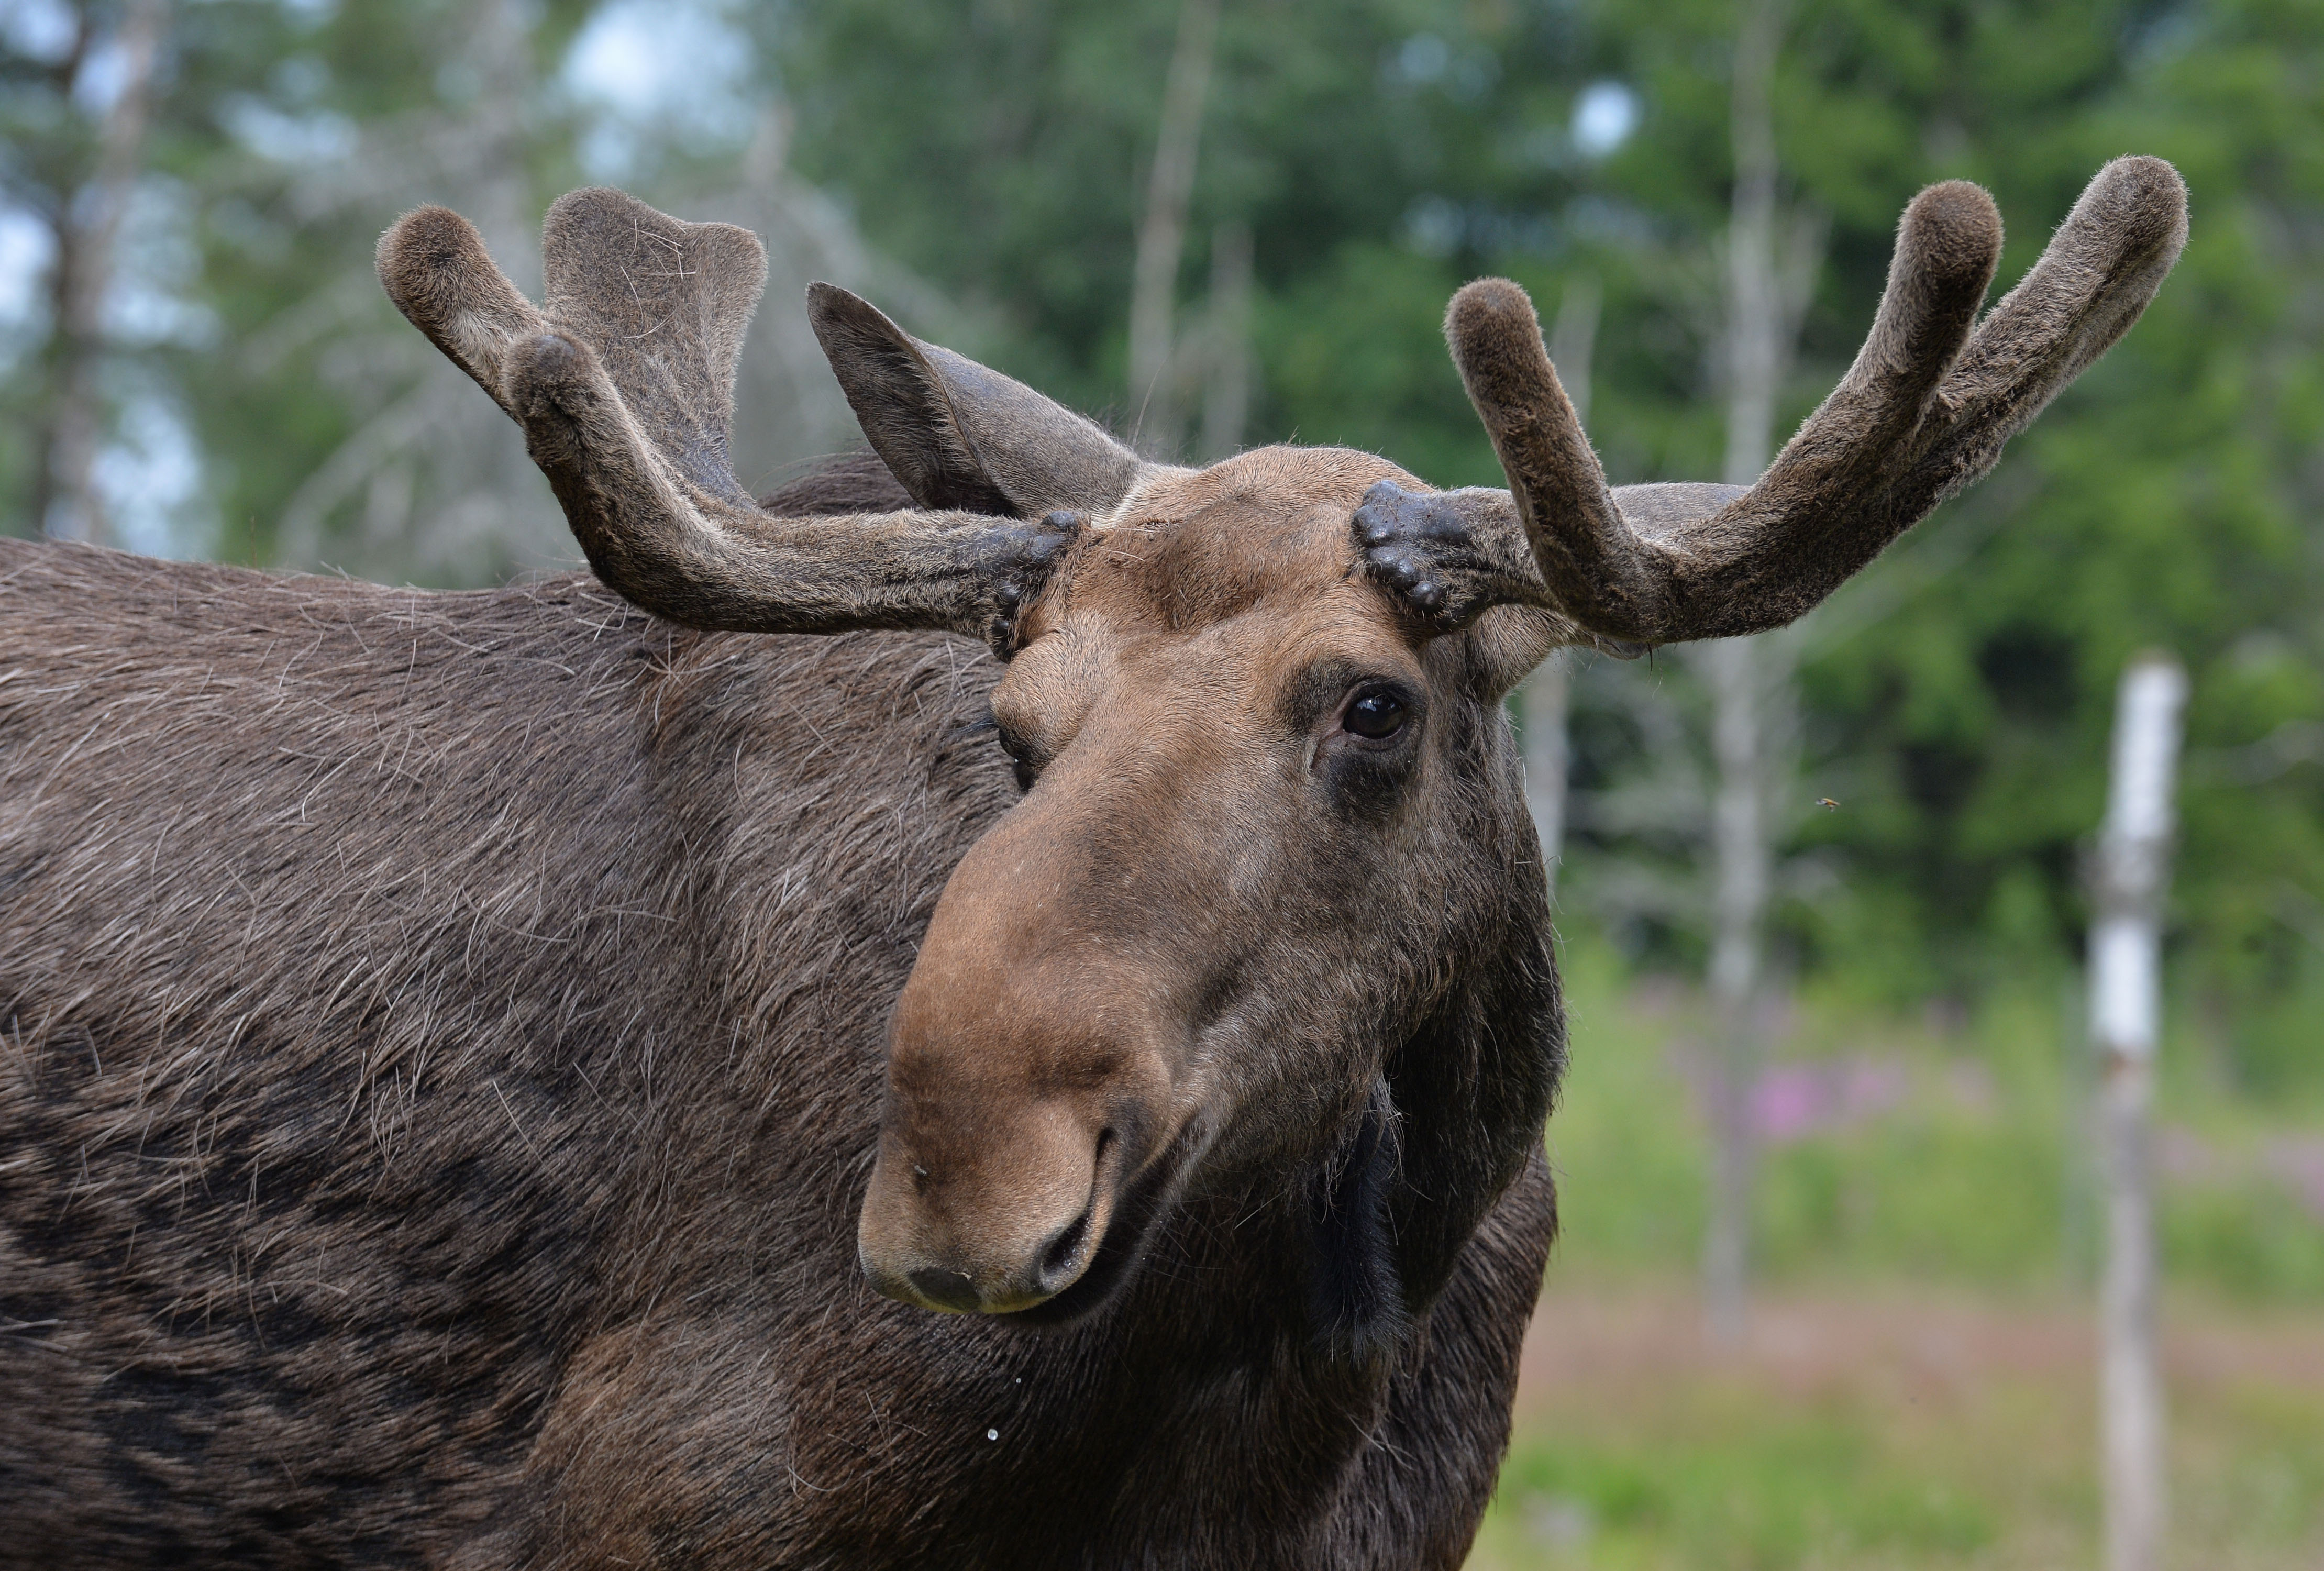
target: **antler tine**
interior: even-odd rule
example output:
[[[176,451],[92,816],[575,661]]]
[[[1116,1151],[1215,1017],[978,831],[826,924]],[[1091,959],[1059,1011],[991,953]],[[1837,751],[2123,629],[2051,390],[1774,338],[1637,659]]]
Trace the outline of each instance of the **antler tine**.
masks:
[[[1648,642],[1720,634],[1740,605],[1765,626],[1791,619],[1830,588],[1806,593],[1801,579],[1840,581],[1874,554],[1894,531],[1868,542],[1839,539],[1850,521],[1840,508],[1874,485],[1878,467],[1919,422],[1933,391],[1967,337],[2000,248],[2000,224],[1988,197],[1967,182],[1948,182],[1923,191],[1903,216],[1895,263],[1873,329],[1847,376],[1749,492],[1701,486],[1609,489],[1549,365],[1531,303],[1513,283],[1480,280],[1457,294],[1448,313],[1447,339],[1510,479],[1549,590],[1570,616],[1600,633]]]
[[[590,346],[636,421],[687,479],[706,493],[742,504],[750,497],[732,475],[729,440],[735,367],[747,326],[763,290],[767,271],[764,246],[750,231],[731,225],[687,223],[669,217],[616,189],[596,189],[571,191],[553,203],[545,219],[542,243],[548,316],[559,330]]]
[[[383,286],[401,312],[512,415],[502,392],[502,374],[509,350],[519,341],[546,329],[543,315],[520,293],[493,262],[479,234],[465,218],[445,208],[428,205],[407,214],[383,234],[375,250],[375,267]]]
[[[746,229],[677,221],[615,190],[575,191],[551,207],[543,235],[548,309],[533,309],[496,269],[471,226],[441,208],[410,214],[382,239],[380,273],[394,303],[516,419],[598,577],[636,604],[694,627],[749,632],[829,633],[860,628],[944,629],[983,637],[1005,652],[1019,605],[1075,532],[1070,520],[1021,521],[936,510],[785,519],[764,513],[732,475],[728,437],[736,357],[766,274],[763,248]]]
[[[2161,158],[2133,156],[2113,160],[2093,179],[2033,269],[1988,315],[1941,387],[1924,448],[1896,485],[1891,505],[1917,518],[1992,468],[2006,441],[2031,422],[2055,395],[2117,341],[2140,317],[2173,266],[2187,239],[2187,191],[2179,172]]]
[[[1628,628],[1658,627],[1667,620],[1665,576],[1655,564],[1654,546],[1633,532],[1608,489],[1602,471],[1551,363],[1532,302],[1520,287],[1504,279],[1483,279],[1462,287],[1448,305],[1444,331],[1459,372],[1510,483],[1510,494],[1553,602],[1589,627],[1628,638]]]
[[[1849,370],[1752,487],[1682,536],[1689,554],[1677,610],[1683,624],[1717,628],[1687,635],[1719,636],[1744,629],[1720,625],[1740,611],[1758,627],[1788,622],[1820,601],[1919,517],[1898,518],[1875,500],[1924,421],[1941,379],[1963,349],[1993,276],[2003,244],[2002,219],[1989,195],[1971,183],[1956,180],[1932,186],[1918,194],[1901,217],[1888,278],[1872,328]]]
[[[2136,319],[2174,261],[2185,233],[2183,185],[2161,160],[2125,158],[2101,171],[2033,272],[1970,337],[2001,246],[2001,225],[1989,196],[1968,182],[1950,181],[1923,190],[1904,214],[1887,285],[1873,328],[1851,369],[1755,485],[1745,491],[1710,485],[1642,485],[1609,491],[1550,365],[1529,300],[1507,281],[1480,280],[1456,294],[1446,320],[1451,349],[1502,463],[1543,582],[1536,593],[1512,587],[1499,597],[1551,605],[1597,635],[1651,643],[1746,633],[1784,624],[1812,606],[1941,501],[1991,468],[2004,443]]]

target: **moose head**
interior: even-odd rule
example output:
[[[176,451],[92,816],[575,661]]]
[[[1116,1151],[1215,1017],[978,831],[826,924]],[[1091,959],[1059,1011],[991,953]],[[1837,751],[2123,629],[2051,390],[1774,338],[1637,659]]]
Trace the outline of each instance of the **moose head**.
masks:
[[[380,273],[398,307],[517,420],[599,578],[639,605],[694,628],[757,633],[936,629],[982,639],[1007,666],[991,689],[991,730],[1022,790],[953,871],[892,1016],[879,1149],[860,1217],[860,1261],[880,1292],[927,1308],[1067,1318],[1105,1299],[1169,1208],[1202,1188],[1368,1161],[1394,1146],[1403,1061],[1442,1035],[1446,1013],[1490,1012],[1463,971],[1491,965],[1515,976],[1497,997],[1556,1026],[1545,894],[1500,698],[1553,648],[1578,642],[1619,652],[1775,627],[1805,613],[1933,506],[1992,467],[2005,442],[2135,321],[2185,237],[2184,188],[2166,163],[2128,157],[2101,171],[2021,285],[1979,321],[2002,238],[1992,199],[1962,181],[1928,188],[1906,208],[1877,320],[1851,369],[1755,485],[1607,485],[1517,285],[1482,279],[1453,296],[1445,334],[1510,487],[1441,492],[1369,452],[1265,447],[1197,470],[1149,460],[1020,384],[908,335],[865,301],[827,284],[808,290],[809,317],[869,442],[917,507],[848,516],[775,517],[736,484],[726,451],[734,361],[766,272],[755,237],[731,226],[681,224],[612,190],[567,195],[547,218],[544,307],[519,295],[463,220],[440,208],[409,214],[381,241]],[[1537,1119],[1548,1085],[1523,1093]]]

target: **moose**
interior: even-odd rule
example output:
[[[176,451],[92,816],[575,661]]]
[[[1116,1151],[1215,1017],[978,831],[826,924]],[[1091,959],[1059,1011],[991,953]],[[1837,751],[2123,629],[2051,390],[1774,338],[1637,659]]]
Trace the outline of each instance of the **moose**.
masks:
[[[1904,212],[1877,318],[1854,365],[1755,485],[1607,485],[1516,285],[1484,279],[1452,299],[1446,336],[1510,485],[1440,492],[1371,453],[1272,446],[1196,470],[1144,458],[1096,425],[819,284],[807,308],[870,448],[755,501],[728,462],[733,367],[765,273],[755,238],[590,189],[559,199],[545,221],[545,304],[519,295],[459,217],[421,208],[386,233],[378,271],[396,306],[520,425],[595,570],[477,593],[432,593],[10,541],[0,550],[0,1564],[9,1566],[1457,1566],[1506,1448],[1517,1360],[1557,1221],[1542,1137],[1566,1053],[1544,879],[1502,697],[1561,644],[1628,652],[1788,623],[1965,484],[2142,313],[2184,241],[2185,189],[2167,163],[2126,157],[2098,173],[2026,279],[1980,319],[2002,240],[1995,203],[1969,183],[1931,186]]]

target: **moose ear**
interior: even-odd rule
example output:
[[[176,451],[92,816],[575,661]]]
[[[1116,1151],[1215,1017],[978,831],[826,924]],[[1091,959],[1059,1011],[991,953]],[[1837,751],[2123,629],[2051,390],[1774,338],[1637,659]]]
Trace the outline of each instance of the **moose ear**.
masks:
[[[1084,514],[1103,513],[1130,493],[1146,466],[1139,457],[1093,423],[1006,376],[909,336],[870,303],[837,286],[816,282],[807,287],[808,319],[867,439],[917,504],[924,507],[1031,518],[1061,510]]]

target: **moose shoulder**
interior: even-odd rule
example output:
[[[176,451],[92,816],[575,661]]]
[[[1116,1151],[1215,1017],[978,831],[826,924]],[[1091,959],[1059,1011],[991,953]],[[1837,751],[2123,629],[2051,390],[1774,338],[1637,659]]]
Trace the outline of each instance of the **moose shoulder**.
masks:
[[[1982,191],[1939,185],[1907,210],[1881,312],[1858,362],[1756,487],[1606,486],[1515,286],[1487,280],[1455,297],[1447,336],[1512,488],[1440,494],[1370,454],[1268,448],[1196,472],[1143,461],[1090,423],[819,285],[808,310],[873,451],[755,503],[726,459],[732,367],[764,269],[746,233],[676,222],[610,191],[576,192],[549,215],[543,306],[518,296],[453,214],[410,214],[381,244],[381,276],[401,309],[521,425],[595,572],[493,593],[436,595],[17,543],[0,545],[0,1566],[1458,1566],[1504,1449],[1517,1354],[1555,1222],[1539,1140],[1564,1053],[1544,889],[1500,696],[1559,643],[1626,648],[1768,627],[1799,615],[1958,487],[2135,319],[2178,253],[2185,194],[2167,165],[2132,158],[2100,173],[2025,282],[1979,321],[2000,228]]]

